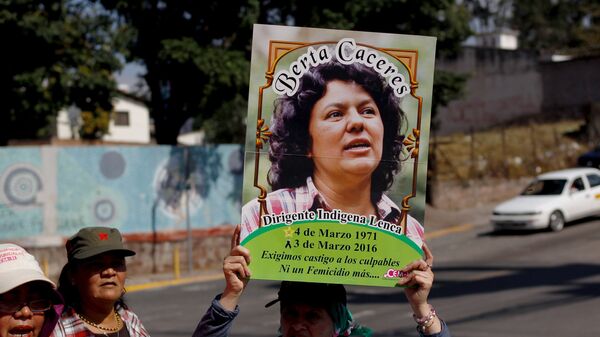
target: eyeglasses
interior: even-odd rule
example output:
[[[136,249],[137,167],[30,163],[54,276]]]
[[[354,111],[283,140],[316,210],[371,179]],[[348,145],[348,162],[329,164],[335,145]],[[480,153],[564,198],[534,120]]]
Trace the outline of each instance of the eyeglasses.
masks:
[[[31,312],[36,313],[40,313],[44,312],[48,310],[52,307],[52,302],[48,299],[40,299],[36,300],[32,300],[24,303],[7,303],[4,301],[0,302],[0,312],[9,313],[14,313],[20,311],[23,307],[27,306]]]

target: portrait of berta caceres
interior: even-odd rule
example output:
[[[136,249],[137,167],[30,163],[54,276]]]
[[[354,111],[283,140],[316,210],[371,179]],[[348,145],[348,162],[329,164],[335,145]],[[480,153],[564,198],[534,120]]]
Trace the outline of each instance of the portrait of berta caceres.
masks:
[[[388,34],[302,28],[255,25],[246,138],[243,203],[241,218],[241,241],[248,241],[257,229],[280,224],[288,225],[315,222],[353,223],[404,236],[420,248],[423,238],[424,203],[433,64],[435,39],[424,44],[423,37],[403,36]],[[322,235],[332,235],[325,229],[320,229]],[[425,56],[427,62],[419,62]]]

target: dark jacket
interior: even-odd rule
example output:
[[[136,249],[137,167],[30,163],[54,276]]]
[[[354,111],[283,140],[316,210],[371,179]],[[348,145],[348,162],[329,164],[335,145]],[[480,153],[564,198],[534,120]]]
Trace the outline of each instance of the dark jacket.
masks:
[[[220,305],[219,300],[221,295],[219,295],[213,300],[211,305],[200,321],[193,334],[193,337],[228,337],[230,329],[236,316],[239,314],[239,309],[237,306],[234,311],[229,311],[225,309]],[[442,330],[440,333],[431,335],[424,335],[419,333],[420,337],[451,337],[450,331],[444,321],[441,321],[442,325]]]

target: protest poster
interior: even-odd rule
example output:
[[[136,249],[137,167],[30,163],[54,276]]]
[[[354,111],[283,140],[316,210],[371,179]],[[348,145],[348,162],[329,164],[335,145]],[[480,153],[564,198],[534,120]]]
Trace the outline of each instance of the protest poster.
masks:
[[[245,153],[243,202],[241,221],[241,244],[250,250],[252,278],[381,286],[396,286],[402,267],[423,256],[422,248],[427,156],[435,51],[435,37],[263,25],[254,25]]]

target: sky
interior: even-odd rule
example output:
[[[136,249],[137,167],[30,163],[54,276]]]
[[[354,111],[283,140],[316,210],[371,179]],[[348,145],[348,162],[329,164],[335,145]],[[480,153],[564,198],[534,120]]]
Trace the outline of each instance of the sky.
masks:
[[[140,91],[143,93],[148,93],[148,88],[143,78],[139,78],[146,73],[146,69],[144,65],[140,63],[126,63],[122,70],[114,74],[120,90],[123,90],[130,93],[136,93]],[[141,91],[137,88],[141,86]]]

